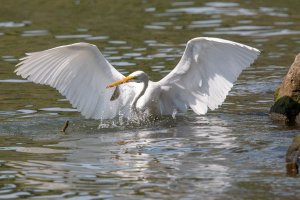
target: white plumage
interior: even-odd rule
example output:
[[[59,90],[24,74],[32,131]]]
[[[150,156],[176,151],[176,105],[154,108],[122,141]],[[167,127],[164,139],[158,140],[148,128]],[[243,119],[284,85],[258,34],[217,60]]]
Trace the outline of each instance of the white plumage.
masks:
[[[148,80],[148,76],[143,72],[139,71],[133,73],[126,78],[114,68],[104,57],[95,45],[84,43],[78,43],[62,46],[39,52],[32,53],[28,53],[26,57],[22,58],[15,71],[20,76],[36,83],[45,84],[55,88],[71,102],[72,106],[78,109],[86,118],[101,119],[109,119],[119,115],[129,118],[133,111],[153,116],[170,115],[178,111],[185,112],[190,107],[196,114],[205,114],[209,108],[212,110],[217,108],[223,102],[242,70],[248,67],[256,59],[260,52],[256,49],[242,44],[226,40],[215,38],[200,37],[192,39],[188,42],[184,53],[181,59],[177,65],[168,75],[158,82],[153,82]],[[110,100],[114,90],[106,87],[119,86],[120,95],[113,101]],[[109,84],[118,80],[118,82],[110,85]]]

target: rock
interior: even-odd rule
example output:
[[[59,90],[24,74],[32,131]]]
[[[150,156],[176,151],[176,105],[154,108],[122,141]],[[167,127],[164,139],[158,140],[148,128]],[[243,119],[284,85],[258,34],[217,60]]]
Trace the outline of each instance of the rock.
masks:
[[[278,121],[282,121],[288,124],[293,124],[295,123],[300,124],[300,114],[299,116],[300,110],[300,54],[298,54],[295,59],[294,63],[291,66],[287,74],[284,78],[282,83],[277,89],[274,96],[275,97],[275,101],[274,105],[270,108],[270,117],[274,120]]]
[[[292,175],[294,175],[299,174],[300,160],[300,134],[299,134],[295,136],[291,145],[290,145],[286,154],[286,166],[287,174]]]
[[[295,122],[298,124],[300,124],[300,112],[296,117]]]

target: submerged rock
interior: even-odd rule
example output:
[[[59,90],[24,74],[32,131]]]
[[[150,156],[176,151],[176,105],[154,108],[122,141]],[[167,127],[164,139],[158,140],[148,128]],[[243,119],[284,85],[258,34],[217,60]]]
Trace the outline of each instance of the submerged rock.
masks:
[[[300,134],[299,134],[295,136],[293,141],[291,145],[290,145],[286,154],[286,166],[287,174],[292,175],[294,175],[299,174],[300,160]]]
[[[272,119],[278,121],[282,121],[288,124],[293,124],[295,123],[300,124],[300,114],[299,116],[300,110],[300,54],[298,54],[295,59],[294,63],[291,66],[281,85],[278,87],[275,93],[275,102],[273,106],[271,107],[270,111],[270,115]]]

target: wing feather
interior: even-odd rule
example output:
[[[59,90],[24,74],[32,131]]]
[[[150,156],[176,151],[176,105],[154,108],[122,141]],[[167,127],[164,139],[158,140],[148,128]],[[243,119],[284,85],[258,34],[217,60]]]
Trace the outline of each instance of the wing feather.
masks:
[[[120,86],[121,93],[119,98],[114,101],[109,101],[113,91],[112,89],[105,89],[108,84],[124,77],[124,76],[115,69],[104,57],[96,46],[88,43],[76,43],[74,44],[62,46],[39,52],[27,53],[25,57],[20,59],[20,62],[15,70],[16,74],[36,83],[48,85],[55,88],[70,101],[73,107],[77,108],[86,118],[103,119],[112,118],[119,114],[119,110],[129,111],[130,104],[129,103],[133,98],[135,94],[135,84],[131,83]],[[130,114],[127,112],[123,112],[124,117],[125,116]]]
[[[238,43],[226,40],[215,38],[199,37],[201,38],[194,38],[188,42],[184,53],[181,59],[177,65],[168,75],[158,82],[162,88],[162,92],[160,97],[161,111],[162,115],[167,115],[171,114],[176,110],[184,111],[189,107],[198,114],[205,114],[208,109],[214,110],[220,105],[222,104],[233,85],[244,68],[245,69],[251,65],[260,53],[257,49]]]

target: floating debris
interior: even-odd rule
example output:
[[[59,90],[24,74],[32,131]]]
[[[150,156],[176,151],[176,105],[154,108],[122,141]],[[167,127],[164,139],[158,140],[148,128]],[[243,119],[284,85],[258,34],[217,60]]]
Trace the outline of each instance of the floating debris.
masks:
[[[69,124],[69,121],[66,121],[62,129],[61,130],[62,133],[65,133],[67,128],[68,128]]]

